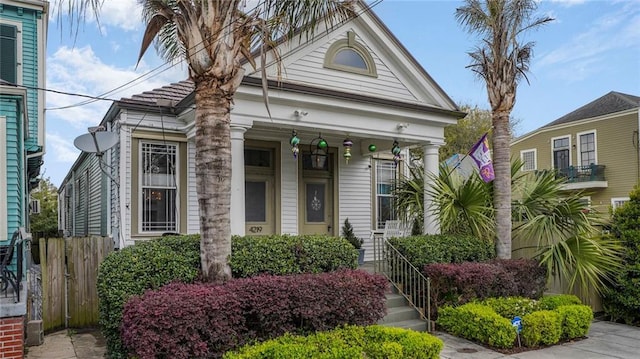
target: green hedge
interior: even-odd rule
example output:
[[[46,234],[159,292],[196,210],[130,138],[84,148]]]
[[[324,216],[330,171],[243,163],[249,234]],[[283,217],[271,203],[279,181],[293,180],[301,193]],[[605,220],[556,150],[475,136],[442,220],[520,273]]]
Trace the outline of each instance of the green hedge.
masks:
[[[125,358],[126,354],[120,338],[120,328],[124,303],[133,295],[140,295],[149,289],[156,289],[173,281],[189,283],[195,280],[200,270],[200,235],[172,236],[139,242],[107,256],[99,268],[97,282],[100,317],[99,321],[106,339],[108,351],[111,358]],[[333,271],[342,268],[356,268],[358,252],[348,241],[338,237],[316,236],[282,236],[251,237],[233,237],[230,264],[234,277],[247,277],[262,273],[279,275],[299,273],[316,273]]]
[[[296,236],[284,235],[273,235],[269,236],[258,236],[234,237],[232,241],[232,253],[229,262],[232,269],[233,277],[237,278],[254,276],[263,273],[280,275],[284,274],[313,273],[329,272],[345,268],[356,269],[357,263],[358,251],[346,240],[342,238],[318,235]]]
[[[516,332],[510,321],[516,316],[522,317],[522,326],[521,337],[523,345],[530,347],[556,344],[562,339],[567,340],[586,336],[593,319],[593,313],[589,306],[574,303],[580,299],[572,295],[558,295],[536,300],[521,297],[491,298],[478,302],[469,303],[458,307],[447,306],[440,309],[437,324],[452,334],[500,348],[510,348],[515,344]]]
[[[509,319],[500,316],[492,309],[488,306],[476,303],[468,303],[458,307],[454,307],[446,306],[439,309],[438,314],[437,324],[451,334],[490,345],[499,348],[508,348],[513,347],[517,334]]]
[[[495,251],[494,244],[470,236],[442,235],[422,235],[420,236],[412,236],[406,237],[392,238],[388,241],[395,247],[417,268],[423,268],[425,265],[433,263],[453,263],[486,261],[495,258]]]
[[[176,280],[188,283],[194,281],[198,275],[200,263],[199,256],[199,236],[178,236],[174,237],[164,237],[157,239],[138,243],[133,246],[126,247],[107,256],[98,269],[97,288],[99,303],[99,322],[107,342],[107,348],[111,358],[126,358],[126,352],[120,339],[120,329],[123,307],[126,301],[133,295],[139,295],[150,289],[155,289]]]
[[[566,305],[560,306],[555,310],[560,315],[560,319],[562,324],[562,339],[571,339],[585,337],[588,333],[593,317],[593,312],[589,306],[581,305]]]
[[[428,334],[400,328],[393,328],[375,325],[366,327],[354,326],[348,326],[330,331],[320,332],[307,336],[296,336],[288,334],[278,338],[257,344],[246,346],[236,351],[226,353],[223,359],[268,359],[272,358],[285,359],[295,359],[302,358],[321,359],[337,358],[346,359],[360,359],[364,357],[372,359],[437,359],[443,347],[443,343],[440,339]]]
[[[559,313],[555,311],[545,310],[541,310],[524,316],[522,319],[522,326],[521,337],[524,345],[530,347],[535,347],[541,345],[550,345],[558,343],[562,334],[562,319]]]

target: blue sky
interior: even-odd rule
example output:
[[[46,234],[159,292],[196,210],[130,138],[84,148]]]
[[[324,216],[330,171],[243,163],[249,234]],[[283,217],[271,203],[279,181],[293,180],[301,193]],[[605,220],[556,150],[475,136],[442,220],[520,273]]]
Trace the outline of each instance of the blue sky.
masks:
[[[529,80],[518,87],[517,102],[512,114],[519,122],[516,134],[521,135],[552,121],[611,91],[640,95],[640,0],[544,0],[539,3],[538,13],[556,18],[554,22],[526,35],[527,40],[536,42]],[[101,12],[100,29],[91,18],[82,26],[77,37],[70,35],[68,18],[57,18],[54,8],[50,19],[47,55],[47,89],[98,96],[125,85],[122,89],[104,96],[115,100],[186,78],[185,65],[167,66],[150,48],[136,69],[136,63],[143,27],[135,0],[106,0]],[[455,20],[454,11],[463,2],[442,0],[385,0],[374,7],[375,12],[424,68],[456,103],[489,108],[484,84],[466,67],[469,63],[467,52],[475,46],[477,39],[464,31]],[[85,98],[47,93],[47,107],[46,151],[43,175],[58,186],[79,154],[73,145],[74,138],[87,132],[87,127],[98,125],[111,103],[107,101],[88,102]]]

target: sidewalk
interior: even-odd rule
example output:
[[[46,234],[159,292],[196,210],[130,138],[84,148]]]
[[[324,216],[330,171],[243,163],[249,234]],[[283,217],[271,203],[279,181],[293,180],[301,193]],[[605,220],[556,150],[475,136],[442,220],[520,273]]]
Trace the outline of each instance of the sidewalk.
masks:
[[[577,341],[542,349],[510,355],[506,355],[493,351],[469,341],[440,332],[434,333],[446,343],[441,353],[441,359],[495,359],[502,358],[525,359],[632,359],[640,358],[640,327],[636,327],[596,320],[592,323],[588,338],[583,340]],[[71,337],[65,329],[45,336],[44,345],[29,348],[26,359],[103,359],[106,350],[104,339],[98,330],[76,332],[72,331]]]
[[[72,329],[68,330],[63,330],[46,335],[43,344],[39,346],[28,347],[28,352],[24,359],[103,359],[106,351],[106,346],[104,338],[98,329],[73,331],[75,330]]]

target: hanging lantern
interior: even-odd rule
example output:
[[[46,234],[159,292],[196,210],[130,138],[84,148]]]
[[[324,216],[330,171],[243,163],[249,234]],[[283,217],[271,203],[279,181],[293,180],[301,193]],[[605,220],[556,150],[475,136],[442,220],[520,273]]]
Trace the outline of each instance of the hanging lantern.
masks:
[[[375,152],[377,149],[376,145],[374,144],[370,144],[368,147],[369,152]]]
[[[391,150],[392,154],[394,155],[393,159],[396,166],[401,159],[400,152],[401,154],[401,150],[398,142],[394,140]]]
[[[297,159],[297,156],[299,152],[299,148],[298,146],[300,142],[300,140],[297,136],[297,134],[295,130],[293,130],[292,133],[292,135],[289,141],[291,146],[291,150],[295,159]]]
[[[347,137],[343,142],[344,151],[343,156],[347,164],[352,155],[351,154],[351,149],[353,145],[353,141],[351,140]]]
[[[311,156],[311,164],[312,168],[317,169],[323,169],[325,166],[327,158],[327,153],[328,143],[322,138],[319,133],[319,136],[311,141],[310,146]]]

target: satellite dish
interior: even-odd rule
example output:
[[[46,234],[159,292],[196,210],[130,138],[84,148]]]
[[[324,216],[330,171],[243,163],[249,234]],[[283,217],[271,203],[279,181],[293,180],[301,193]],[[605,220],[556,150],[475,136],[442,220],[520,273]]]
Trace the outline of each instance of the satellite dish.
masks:
[[[74,140],[74,146],[84,152],[93,153],[100,153],[116,145],[119,141],[119,137],[117,133],[103,131],[99,132],[91,132],[87,134],[82,135],[78,137]]]

